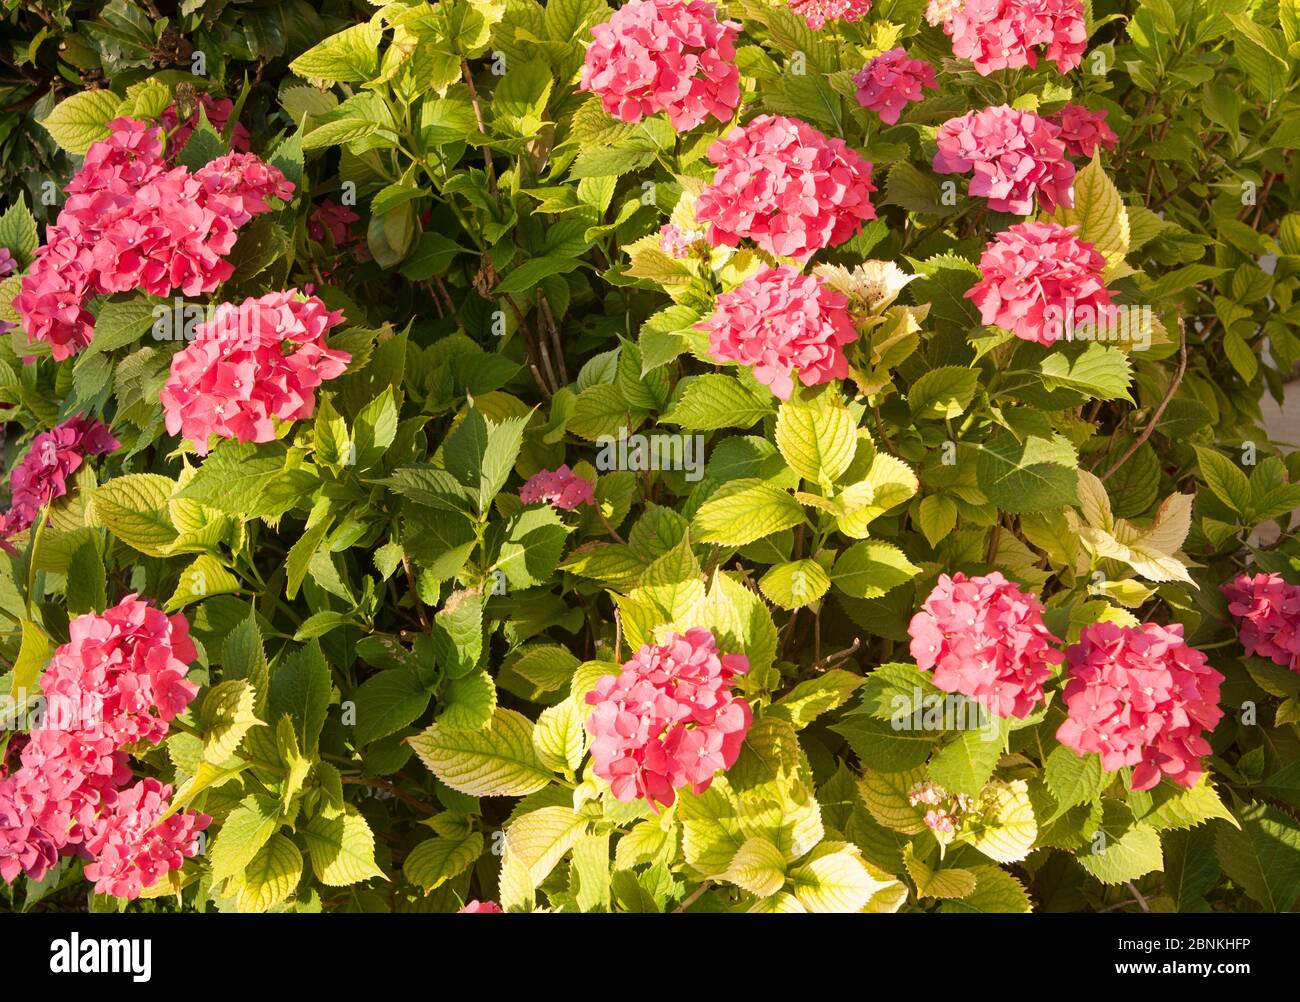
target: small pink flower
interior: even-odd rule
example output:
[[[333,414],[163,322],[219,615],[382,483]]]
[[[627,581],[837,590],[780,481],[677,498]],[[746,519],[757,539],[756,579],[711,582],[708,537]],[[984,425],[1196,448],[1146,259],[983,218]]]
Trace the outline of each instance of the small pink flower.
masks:
[[[716,360],[752,366],[755,378],[769,387],[781,400],[790,398],[795,373],[806,387],[848,377],[848,363],[843,348],[857,339],[858,334],[847,308],[847,296],[829,287],[819,276],[801,274],[788,264],[775,268],[768,267],[747,279],[735,289],[718,297],[713,317],[697,326],[709,332],[710,352]]]
[[[12,471],[10,477],[10,508],[0,519],[0,547],[11,537],[28,529],[35,521],[41,509],[67,493],[67,480],[81,465],[86,456],[105,454],[115,450],[121,445],[100,422],[79,414],[54,428],[34,436],[30,448]]]
[[[476,899],[472,899],[459,909],[457,913],[504,913],[502,908],[495,901],[480,901]]]
[[[18,270],[18,263],[8,248],[4,247],[0,247],[0,278],[4,278]]]
[[[1164,777],[1183,787],[1194,787],[1201,774],[1201,758],[1212,751],[1202,732],[1212,731],[1224,714],[1218,705],[1223,675],[1209,665],[1205,654],[1186,645],[1181,624],[1164,627],[1151,623],[1129,628],[1104,621],[1084,627],[1079,641],[1066,651],[1070,677],[1062,693],[1069,717],[1059,728],[1056,739],[1079,754],[1099,753],[1104,770],[1111,772],[1132,766],[1132,790],[1150,790]]]
[[[894,48],[872,59],[854,78],[857,102],[863,107],[875,111],[884,123],[894,125],[906,104],[922,100],[924,88],[938,90],[938,85],[934,68],[924,60],[910,59],[903,48]]]
[[[1058,641],[1042,622],[1043,604],[997,572],[969,579],[959,572],[950,577],[943,574],[909,625],[910,651],[921,670],[933,670],[933,682],[941,691],[962,693],[996,716],[1025,718],[1043,701],[1043,684],[1053,676],[1053,668],[1063,660],[1060,652],[1050,645]]]
[[[872,0],[787,0],[787,5],[790,10],[803,18],[811,30],[818,31],[829,21],[843,21],[847,23],[855,23],[865,17],[872,5]]]
[[[980,309],[982,323],[1009,331],[1024,340],[1050,345],[1077,327],[1102,326],[1114,310],[1110,292],[1104,282],[1105,259],[1092,245],[1076,237],[1077,226],[1064,227],[1052,222],[1026,222],[1009,227],[988,244],[980,259],[981,280],[964,294]]]
[[[1092,158],[1098,146],[1114,151],[1118,143],[1118,137],[1106,123],[1107,110],[1091,111],[1084,107],[1068,102],[1057,114],[1049,119],[1061,129],[1060,137],[1065,144],[1070,155]]]
[[[594,708],[585,725],[593,740],[591,750],[596,775],[607,781],[615,798],[624,803],[641,797],[653,806],[673,804],[676,789],[689,786],[697,795],[708,788],[717,773],[734,765],[753,717],[748,703],[730,692],[731,679],[749,669],[745,655],[717,653],[712,632],[696,627],[682,635],[672,634],[664,645],[645,645],[624,665],[620,674],[603,676],[585,699]]]
[[[595,505],[594,488],[591,482],[577,475],[566,464],[553,471],[542,470],[531,477],[520,490],[520,499],[524,504],[547,503],[565,510],[572,510],[582,505]]]
[[[734,44],[742,26],[738,22],[717,20],[717,6],[704,0],[632,0],[616,10],[608,22],[592,28],[593,40],[585,55],[579,88],[599,95],[605,112],[627,122],[636,122],[649,115],[666,112],[675,131],[689,131],[711,117],[726,123],[741,100]]]
[[[666,254],[676,259],[685,259],[698,249],[708,250],[707,236],[703,230],[695,229],[682,230],[675,224],[669,223],[661,227],[659,242],[661,250]]]
[[[168,433],[190,439],[201,456],[207,454],[210,435],[246,442],[268,442],[275,438],[275,421],[295,421],[313,416],[316,390],[322,383],[342,375],[351,357],[348,353],[325,346],[325,334],[344,319],[339,311],[331,312],[318,297],[301,298],[292,290],[246,299],[242,304],[221,303],[210,321],[199,325],[193,342],[172,357],[170,375],[160,394]]]
[[[1033,214],[1035,194],[1043,212],[1050,213],[1058,206],[1073,207],[1072,185],[1076,169],[1066,156],[1059,128],[1041,117],[1003,105],[975,111],[943,123],[936,135],[937,151],[933,159],[933,170],[943,174],[973,172],[968,194],[987,197],[990,210],[1025,215]]]
[[[324,242],[327,233],[336,248],[341,248],[350,243],[352,239],[350,226],[360,220],[360,216],[347,207],[336,203],[330,199],[324,199],[312,212],[308,219],[307,230],[310,239],[319,243]]]
[[[195,109],[185,123],[178,125],[178,113],[176,105],[172,104],[163,111],[159,121],[169,137],[167,154],[168,158],[175,158],[185,146],[199,122],[199,109]],[[226,98],[213,98],[210,94],[202,93],[199,97],[199,103],[210,126],[219,134],[224,134],[230,116],[234,110],[234,102]],[[232,131],[231,148],[237,152],[248,152],[251,148],[251,133],[242,123],[236,123]]]
[[[185,859],[197,855],[197,835],[212,821],[208,815],[181,811],[161,821],[173,789],[150,777],[116,794],[111,808],[98,818],[85,843],[85,850],[93,859],[84,869],[86,878],[93,881],[95,892],[132,900],[166,874],[181,867]]]
[[[965,0],[960,5],[946,4],[934,11],[932,24],[941,23],[951,37],[955,56],[970,60],[978,73],[985,76],[999,69],[1037,66],[1038,46],[1045,46],[1044,54],[1063,74],[1080,65],[1087,43],[1087,33],[1082,0]]]
[[[771,255],[806,261],[819,249],[844,243],[859,232],[864,221],[877,217],[869,197],[876,189],[871,182],[872,165],[838,138],[831,139],[801,121],[764,114],[737,128],[710,146],[708,157],[717,168],[711,184],[697,199],[696,219],[709,225],[710,244],[735,246],[746,237]]]
[[[1300,673],[1300,586],[1288,584],[1278,573],[1259,573],[1253,576],[1242,575],[1220,588],[1228,602],[1228,610],[1238,624],[1240,642],[1247,655],[1267,658],[1279,665]]]

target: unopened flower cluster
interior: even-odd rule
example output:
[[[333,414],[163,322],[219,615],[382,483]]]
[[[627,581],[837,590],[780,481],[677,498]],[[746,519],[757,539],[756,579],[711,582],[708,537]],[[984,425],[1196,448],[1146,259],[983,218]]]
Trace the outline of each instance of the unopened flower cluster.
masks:
[[[190,703],[198,689],[184,677],[197,655],[183,615],[168,616],[131,594],[102,615],[86,614],[70,621],[70,641],[57,649],[40,681],[48,712],[42,723],[16,742],[17,766],[9,774],[0,764],[0,877],[11,883],[21,872],[39,881],[62,856],[78,856],[88,861],[85,872],[98,892],[131,899],[196,853],[196,836],[209,822],[208,816],[180,811],[163,820],[172,788],[150,778],[133,783],[127,748],[161,743],[167,735],[170,721]]]
[[[677,789],[688,787],[698,795],[708,788],[717,772],[734,765],[753,717],[748,703],[731,692],[732,679],[748,670],[748,658],[739,654],[718,654],[712,632],[696,627],[680,635],[673,633],[663,645],[643,645],[617,675],[604,675],[585,699],[594,708],[585,725],[592,738],[591,752],[595,774],[609,783],[615,799],[625,802],[641,798],[653,805],[672,805]]]

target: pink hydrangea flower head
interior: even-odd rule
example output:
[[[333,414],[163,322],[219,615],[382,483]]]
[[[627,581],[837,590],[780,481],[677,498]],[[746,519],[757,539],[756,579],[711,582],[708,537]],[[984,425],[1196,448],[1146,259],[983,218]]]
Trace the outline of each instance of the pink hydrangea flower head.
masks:
[[[829,138],[804,122],[779,116],[761,115],[713,143],[707,155],[717,168],[710,186],[699,196],[695,209],[698,221],[709,224],[710,244],[735,246],[745,237],[772,255],[806,261],[819,249],[844,243],[859,232],[864,221],[876,218],[869,195],[877,189],[871,183],[872,165],[838,138]]]
[[[591,482],[575,474],[565,463],[554,471],[542,470],[532,476],[520,490],[520,499],[525,504],[546,503],[565,510],[572,510],[582,505],[595,505],[594,488]]]
[[[4,247],[0,247],[0,278],[4,278],[18,270],[18,262],[8,248]]]
[[[987,197],[990,210],[1025,215],[1033,214],[1035,195],[1043,212],[1051,213],[1057,205],[1073,207],[1072,186],[1076,168],[1065,156],[1065,144],[1060,138],[1060,129],[1042,117],[1003,105],[972,112],[945,122],[936,133],[937,150],[932,167],[938,173],[974,173],[969,185],[969,195]]]
[[[904,48],[894,48],[872,59],[854,78],[856,86],[856,99],[861,106],[876,112],[884,123],[894,125],[906,104],[922,100],[924,89],[938,90],[938,84],[934,68],[923,60],[909,58]]]
[[[1050,222],[1028,222],[1014,225],[994,238],[987,246],[980,259],[981,280],[964,294],[980,309],[982,322],[1011,332],[1021,339],[1050,345],[1075,328],[1107,324],[1114,310],[1111,294],[1104,282],[1105,259],[1092,245],[1076,237],[1077,226],[1066,227]]]
[[[716,360],[753,366],[754,376],[782,400],[790,398],[795,373],[806,387],[848,377],[848,364],[844,348],[859,336],[847,307],[847,296],[831,288],[820,276],[801,274],[788,264],[775,268],[766,267],[733,290],[718,297],[714,316],[697,326],[709,332],[710,352]]]
[[[945,31],[951,36],[955,56],[970,60],[979,74],[986,75],[1000,69],[1037,66],[1039,45],[1044,47],[1044,56],[1063,73],[1079,66],[1088,41],[1082,0],[965,0],[959,6],[939,12]]]
[[[952,576],[941,575],[929,596],[909,623],[910,651],[919,668],[933,671],[933,683],[944,692],[958,692],[973,700],[998,717],[1027,717],[1043,699],[1043,686],[1064,658],[1051,644],[1058,641],[1042,622],[1043,604],[997,572],[970,578],[959,572]]]
[[[495,901],[480,901],[476,899],[472,899],[459,909],[457,913],[504,913],[502,908]]]
[[[315,296],[302,298],[292,289],[218,306],[211,320],[198,325],[194,340],[172,358],[170,375],[160,395],[168,434],[179,434],[194,443],[200,454],[207,454],[209,435],[246,442],[269,442],[275,437],[275,420],[292,421],[313,416],[316,390],[322,383],[342,375],[351,357],[348,353],[325,346],[325,334],[344,319],[339,311],[331,311]]]
[[[11,508],[0,518],[0,542],[28,529],[35,521],[40,509],[66,494],[68,478],[81,466],[85,457],[109,453],[117,449],[120,444],[103,424],[91,418],[78,414],[50,430],[36,434],[26,454],[15,466],[10,475]]]
[[[69,196],[23,279],[15,304],[30,342],[49,342],[53,358],[62,361],[90,343],[95,319],[86,307],[92,296],[138,290],[162,297],[179,288],[188,296],[209,293],[233,274],[233,266],[223,258],[234,246],[238,229],[256,215],[269,210],[268,198],[288,199],[294,189],[281,172],[248,153],[229,154],[191,174],[185,167],[169,167],[163,158],[161,130],[134,119],[122,118],[109,123],[109,136],[91,145],[82,166],[67,187]]]
[[[160,120],[164,129],[168,134],[168,158],[174,158],[185,146],[199,122],[199,108],[195,108],[185,123],[178,124],[179,119],[176,105],[172,104],[163,111]],[[219,134],[224,135],[230,116],[234,110],[234,102],[227,98],[215,98],[206,93],[200,93],[198,101],[209,124]],[[236,122],[231,135],[231,148],[237,152],[248,152],[251,148],[251,134],[243,124]]]
[[[1113,151],[1118,146],[1118,137],[1106,122],[1107,110],[1092,111],[1084,107],[1068,102],[1051,120],[1060,130],[1060,138],[1065,143],[1068,153],[1073,156],[1092,158],[1098,146]]]
[[[925,20],[932,26],[945,25],[962,6],[964,0],[929,0],[925,13]]]
[[[180,868],[185,858],[192,858],[198,852],[197,835],[212,821],[208,815],[182,811],[160,821],[167,810],[172,788],[152,778],[147,778],[116,794],[112,805],[96,822],[85,843],[85,849],[93,859],[85,867],[85,877],[94,882],[95,892],[133,900],[167,873]]]
[[[1103,622],[1085,626],[1078,642],[1066,650],[1069,678],[1062,694],[1069,716],[1057,731],[1057,740],[1081,755],[1097,752],[1106,771],[1132,766],[1132,790],[1152,789],[1164,776],[1180,786],[1193,787],[1201,775],[1201,758],[1212,751],[1203,733],[1212,731],[1224,714],[1218,705],[1223,675],[1208,664],[1205,654],[1185,644],[1181,623],[1166,627],[1148,622],[1132,627]]]
[[[360,216],[352,210],[329,199],[324,199],[312,212],[308,219],[307,229],[309,238],[317,242],[324,242],[327,233],[335,246],[340,248],[352,242],[350,226],[360,220]]]
[[[603,676],[585,699],[594,708],[585,725],[593,739],[591,751],[596,774],[609,783],[614,797],[623,803],[642,797],[653,806],[673,804],[676,790],[688,786],[697,794],[707,789],[718,771],[729,769],[735,762],[753,717],[748,703],[731,692],[731,679],[749,669],[745,655],[717,653],[712,632],[696,627],[681,635],[673,633],[663,645],[646,644],[624,665],[620,674]]]
[[[740,101],[739,76],[735,63],[735,42],[742,25],[730,20],[718,21],[716,5],[705,0],[632,0],[617,9],[609,21],[592,28],[593,42],[586,51],[579,88],[598,94],[605,112],[626,122],[634,122],[664,111],[676,131],[689,131],[711,116],[720,122],[727,122]]]
[[[1300,673],[1300,586],[1290,585],[1277,573],[1258,573],[1253,576],[1243,575],[1220,587],[1228,602],[1229,612],[1237,622],[1240,643],[1247,655],[1267,658],[1279,665]]]
[[[794,13],[804,18],[806,24],[812,31],[818,31],[829,21],[843,21],[849,23],[855,23],[865,17],[872,5],[872,0],[787,0],[787,6]]]

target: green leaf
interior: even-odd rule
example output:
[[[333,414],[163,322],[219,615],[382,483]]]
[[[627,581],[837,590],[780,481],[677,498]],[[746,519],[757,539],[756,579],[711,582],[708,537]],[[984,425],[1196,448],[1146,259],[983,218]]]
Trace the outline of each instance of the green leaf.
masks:
[[[1092,754],[1081,757],[1068,748],[1057,745],[1048,756],[1044,769],[1044,779],[1048,788],[1061,810],[1077,805],[1094,801],[1113,778],[1103,772],[1099,756]]]
[[[1068,441],[1058,434],[1049,439],[1030,435],[1023,443],[1009,432],[1002,432],[981,446],[976,467],[979,488],[993,504],[1010,512],[1022,514],[1048,510],[1077,504],[1077,454]]]
[[[63,149],[75,155],[84,155],[93,143],[109,134],[107,123],[115,117],[122,98],[108,89],[78,91],[58,104],[40,123]]]
[[[664,422],[676,424],[688,430],[708,431],[726,427],[748,428],[771,413],[771,404],[733,377],[722,374],[706,374],[690,380],[681,396],[661,419]]]
[[[13,664],[11,679],[10,698],[17,700],[22,693],[27,699],[37,695],[36,686],[41,674],[48,663],[54,651],[54,645],[46,633],[34,622],[23,618],[20,622],[21,639],[18,654]]]
[[[468,869],[482,853],[484,844],[483,833],[475,831],[456,838],[432,838],[417,845],[407,857],[403,865],[403,872],[407,879],[420,887],[427,893]]]
[[[918,521],[923,534],[932,547],[937,547],[939,543],[949,535],[955,527],[958,515],[957,503],[945,495],[928,495],[920,501],[918,509]]]
[[[830,485],[850,467],[857,447],[857,430],[854,418],[839,398],[825,392],[809,403],[796,396],[780,404],[776,423],[775,440],[782,455],[793,470],[811,482]]]
[[[807,862],[790,871],[789,878],[793,893],[808,912],[831,913],[855,913],[861,911],[874,894],[889,885],[872,877],[855,848],[841,843],[825,843],[812,852]]]
[[[742,478],[723,485],[701,506],[692,522],[692,535],[701,542],[735,546],[743,545],[802,523],[805,517],[802,508],[790,494],[769,482],[756,478]]]
[[[533,743],[539,759],[546,768],[575,775],[581,764],[586,750],[586,736],[584,728],[584,708],[575,699],[569,698],[540,712],[533,733]]]
[[[908,392],[908,404],[914,418],[951,418],[959,416],[971,404],[978,382],[978,370],[954,366],[945,366],[928,371],[914,382]]]
[[[268,700],[269,712],[268,719],[275,720],[286,714],[290,715],[297,726],[302,748],[309,753],[315,751],[325,720],[332,692],[331,672],[317,641],[313,640],[290,655],[279,665],[271,679]]]
[[[302,854],[287,836],[277,833],[270,837],[242,872],[243,878],[237,897],[237,904],[241,912],[264,913],[284,901],[293,892],[301,877],[303,866]]]
[[[174,612],[188,605],[216,595],[238,593],[241,589],[240,581],[212,554],[201,554],[181,573],[174,591],[165,606],[165,611]]]
[[[277,830],[280,823],[276,803],[265,797],[248,797],[228,814],[216,836],[209,854],[213,883],[219,883],[241,874]]]
[[[1085,168],[1076,174],[1073,185],[1074,205],[1072,209],[1059,207],[1052,219],[1062,225],[1078,225],[1078,238],[1093,245],[1112,267],[1124,260],[1130,246],[1130,230],[1127,210],[1117,189],[1101,167],[1100,159],[1097,155]]]
[[[840,554],[832,568],[830,578],[836,588],[856,598],[878,598],[919,573],[920,568],[911,563],[899,548],[889,543],[872,541],[854,543]]]
[[[214,765],[220,765],[233,755],[248,731],[262,723],[255,714],[256,692],[247,680],[224,680],[209,689],[203,701],[199,721],[203,736],[203,759]]]
[[[1245,473],[1231,460],[1209,448],[1195,446],[1199,467],[1207,485],[1215,495],[1237,514],[1247,517],[1251,513],[1253,498],[1251,484]]]
[[[998,867],[985,865],[968,868],[977,882],[973,892],[957,900],[945,900],[939,909],[942,913],[1029,913],[1032,909],[1029,897],[1024,887],[1015,877]]]
[[[1009,782],[996,781],[987,786],[978,803],[978,814],[970,819],[963,835],[972,846],[998,863],[1011,863],[1024,859],[1032,849],[1037,833],[1037,823],[1028,794],[1027,785],[1022,779]]]
[[[767,839],[760,837],[746,839],[732,859],[725,874],[725,879],[758,897],[769,897],[781,889],[785,883],[786,860],[780,849]]]
[[[861,677],[840,669],[831,669],[815,678],[801,682],[769,707],[768,713],[788,719],[796,729],[801,729],[823,714],[841,706],[864,681]]]
[[[1253,804],[1238,812],[1241,829],[1225,825],[1216,826],[1216,853],[1225,873],[1267,911],[1290,912],[1300,894],[1300,829],[1295,820],[1275,807],[1265,804]]]
[[[532,740],[533,724],[517,711],[497,707],[489,728],[479,731],[450,730],[438,723],[408,741],[425,765],[443,782],[455,790],[473,796],[523,796],[544,788],[553,778],[537,756]]]
[[[931,778],[951,793],[962,793],[977,797],[990,778],[1001,756],[1003,741],[1000,729],[965,730],[942,748],[933,758],[930,768]]]
[[[438,722],[445,730],[481,730],[490,724],[497,700],[496,688],[491,676],[484,671],[475,671],[460,677],[449,680],[443,694],[444,709],[438,718]]]
[[[290,65],[290,70],[301,78],[332,82],[359,83],[367,81],[377,74],[379,66],[379,51],[383,28],[377,21],[372,20],[349,28],[320,42],[294,60]]]
[[[816,560],[804,559],[780,563],[772,566],[759,581],[760,590],[773,603],[785,609],[796,609],[810,604],[820,599],[830,587],[830,579],[825,569]]]
[[[7,248],[19,264],[19,272],[29,267],[33,255],[40,243],[35,220],[27,206],[25,194],[19,196],[0,217],[0,247]]]
[[[377,866],[374,856],[374,836],[366,819],[349,803],[342,815],[330,818],[318,814],[298,829],[306,841],[314,872],[318,880],[327,885],[336,887],[354,884],[376,877],[385,878],[383,871]]]
[[[1091,397],[1104,400],[1131,399],[1128,388],[1131,381],[1131,367],[1127,355],[1117,348],[1106,347],[1091,341],[1081,355],[1071,360],[1062,351],[1053,351],[1045,356],[1039,366],[1046,387],[1049,391],[1061,386],[1080,391]]]
[[[176,485],[171,479],[155,474],[132,474],[111,480],[94,491],[92,502],[93,514],[122,542],[150,556],[166,556],[170,545],[176,538],[177,534],[169,515],[168,502]]]
[[[355,736],[358,744],[365,745],[396,733],[416,720],[426,710],[432,695],[422,684],[413,670],[391,669],[380,672],[364,682],[355,692],[356,715]]]

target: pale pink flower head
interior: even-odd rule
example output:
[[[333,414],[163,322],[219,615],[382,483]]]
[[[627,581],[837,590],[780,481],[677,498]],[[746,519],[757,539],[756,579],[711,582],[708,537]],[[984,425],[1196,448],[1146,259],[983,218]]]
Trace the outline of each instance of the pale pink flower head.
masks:
[[[968,194],[987,197],[990,210],[1021,215],[1033,214],[1035,194],[1043,212],[1050,213],[1058,206],[1073,207],[1072,185],[1076,170],[1068,158],[1058,127],[1040,116],[1001,104],[946,121],[936,133],[937,150],[932,165],[936,174],[973,173]]]
[[[4,247],[0,247],[0,278],[4,278],[18,270],[18,262],[8,248]]]
[[[1068,102],[1057,114],[1048,119],[1059,127],[1061,139],[1065,144],[1070,155],[1089,158],[1093,157],[1098,146],[1113,151],[1118,143],[1118,137],[1106,123],[1107,110],[1092,111],[1084,107]]]
[[[160,120],[164,129],[168,134],[168,158],[174,158],[185,146],[199,122],[199,110],[197,106],[185,122],[178,125],[178,110],[173,103],[163,111]],[[209,124],[219,134],[224,134],[230,116],[234,110],[234,102],[227,98],[215,98],[206,93],[200,93],[198,101]],[[251,134],[243,124],[236,122],[231,135],[231,148],[237,152],[248,152],[251,148]]]
[[[1253,576],[1242,575],[1220,588],[1228,602],[1228,611],[1237,622],[1240,643],[1247,655],[1267,658],[1279,665],[1300,673],[1300,586],[1288,584],[1278,573],[1258,573]]]
[[[326,333],[344,320],[341,312],[331,311],[314,295],[302,299],[294,289],[247,299],[241,304],[222,303],[208,322],[198,325],[193,342],[172,357],[170,376],[160,394],[168,433],[189,439],[201,455],[208,453],[210,435],[246,442],[268,442],[275,438],[275,421],[295,421],[313,416],[316,390],[324,382],[341,376],[352,356],[325,344]]]
[[[909,58],[904,48],[894,48],[872,59],[854,78],[856,86],[856,99],[861,106],[876,112],[884,123],[892,125],[897,122],[906,104],[922,100],[924,88],[938,90],[938,85],[934,68],[923,60]]]
[[[636,122],[649,115],[665,111],[675,131],[689,131],[711,117],[726,123],[741,100],[734,42],[742,26],[733,20],[718,21],[716,5],[702,0],[632,0],[615,11],[609,21],[592,28],[593,42],[586,51],[579,88],[598,94],[605,112],[626,122]]]
[[[162,821],[173,789],[150,777],[117,793],[109,809],[97,819],[85,842],[85,850],[91,857],[84,870],[86,878],[93,881],[96,893],[133,900],[169,872],[180,868],[186,858],[193,858],[198,850],[197,835],[212,821],[209,815],[180,811]]]
[[[1079,641],[1066,651],[1070,677],[1062,693],[1069,717],[1058,729],[1057,740],[1081,755],[1097,753],[1106,772],[1132,766],[1132,790],[1151,790],[1163,777],[1190,789],[1202,774],[1201,758],[1212,751],[1203,732],[1212,731],[1224,714],[1218,705],[1223,675],[1208,664],[1205,654],[1185,644],[1181,623],[1165,627],[1151,622],[1132,627],[1103,622],[1083,627]]]
[[[971,578],[959,573],[942,576],[908,626],[911,655],[922,670],[933,670],[933,682],[941,691],[962,693],[996,716],[1025,718],[1043,701],[1043,686],[1063,658],[1051,644],[1058,642],[1042,621],[1043,604],[997,572]]]
[[[542,470],[532,476],[520,490],[520,499],[524,504],[547,503],[557,508],[572,510],[582,505],[595,505],[594,488],[591,482],[575,474],[565,463],[554,471]]]
[[[350,243],[352,239],[350,227],[360,219],[360,215],[328,198],[323,200],[312,212],[308,218],[307,231],[310,239],[322,244],[328,234],[336,248],[341,248]]]
[[[1039,45],[1044,47],[1044,56],[1063,73],[1080,65],[1087,42],[1087,33],[1082,0],[965,0],[960,6],[937,13],[951,38],[955,56],[970,60],[978,73],[985,76],[999,69],[1037,66]]]
[[[495,902],[490,900],[486,901],[480,901],[476,899],[472,899],[459,909],[457,913],[504,913],[502,908]]]
[[[872,5],[872,0],[787,0],[787,6],[794,13],[803,18],[810,30],[819,31],[828,21],[843,21],[847,23],[855,23],[865,17]]]
[[[684,230],[675,224],[669,223],[661,227],[659,239],[660,250],[674,259],[684,259],[690,257],[694,252],[702,250],[707,254],[708,248],[707,236],[703,230],[693,228]]]
[[[1076,237],[1077,226],[1066,227],[1050,222],[1019,223],[996,235],[983,252],[979,263],[982,279],[964,294],[980,309],[982,323],[1011,332],[1023,340],[1051,345],[1069,331],[1106,323],[1114,309],[1111,294],[1104,281],[1105,258],[1090,244]]]
[[[859,232],[863,223],[877,216],[868,196],[877,189],[871,183],[871,165],[840,139],[827,137],[804,122],[779,116],[761,115],[712,144],[707,155],[717,168],[711,184],[697,199],[696,216],[701,223],[708,223],[710,244],[735,246],[746,237],[771,255],[806,261],[819,249],[844,243]]]
[[[673,804],[676,790],[689,786],[697,795],[708,788],[717,773],[734,765],[753,717],[748,703],[731,692],[731,679],[749,670],[748,659],[742,654],[718,654],[712,632],[696,627],[681,635],[673,633],[663,645],[646,644],[624,665],[620,674],[603,676],[585,699],[594,708],[585,725],[593,740],[591,750],[596,775],[607,781],[615,798],[624,803],[641,797],[653,806]]]
[[[67,481],[82,464],[85,457],[113,452],[120,444],[103,424],[91,418],[78,414],[50,430],[36,434],[26,454],[15,466],[10,475],[10,508],[0,519],[0,543],[30,527],[43,507],[67,493]]]
[[[961,7],[964,0],[929,0],[925,13],[925,20],[932,26],[938,26],[946,24]]]
[[[848,364],[844,348],[859,336],[847,307],[847,296],[835,290],[817,275],[803,275],[787,264],[776,268],[766,267],[733,290],[718,297],[713,317],[697,326],[709,332],[710,351],[715,360],[752,366],[755,378],[770,387],[775,396],[789,400],[795,374],[806,387],[848,377]]]

